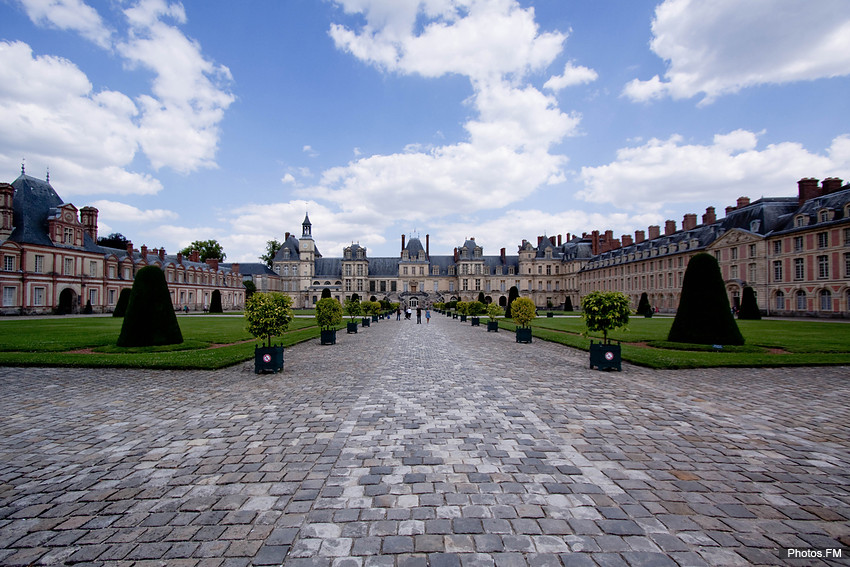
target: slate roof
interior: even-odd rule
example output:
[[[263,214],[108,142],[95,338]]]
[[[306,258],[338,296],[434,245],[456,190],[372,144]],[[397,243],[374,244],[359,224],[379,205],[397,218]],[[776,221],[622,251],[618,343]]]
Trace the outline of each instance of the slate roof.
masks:
[[[407,244],[404,249],[408,251],[410,260],[413,261],[417,259],[420,252],[425,250],[421,243],[420,239],[416,237],[412,237]]]
[[[322,278],[329,278],[340,279],[342,272],[342,258],[317,258],[314,263],[315,265],[315,274],[313,277],[317,279]]]
[[[810,228],[812,222],[818,222],[818,212],[825,208],[834,210],[833,220],[818,224],[825,226],[835,223],[843,223],[850,222],[850,217],[844,217],[844,207],[850,200],[850,184],[845,184],[839,191],[807,200],[800,208],[780,218],[773,233],[786,233]],[[804,227],[795,227],[795,219],[801,213],[809,218],[809,224]]]
[[[384,257],[380,258],[368,258],[368,264],[369,276],[386,277],[394,277],[398,275],[398,269],[399,259],[391,257]]]
[[[239,273],[244,276],[249,275],[276,275],[274,271],[270,269],[263,263],[239,263]],[[228,271],[232,271],[232,266],[231,262],[226,264],[219,264],[219,268]]]
[[[296,260],[300,259],[299,243],[298,239],[294,235],[290,235],[282,244],[281,248],[277,252],[273,260],[273,261]],[[289,258],[284,258],[284,249],[290,249],[290,254]]]

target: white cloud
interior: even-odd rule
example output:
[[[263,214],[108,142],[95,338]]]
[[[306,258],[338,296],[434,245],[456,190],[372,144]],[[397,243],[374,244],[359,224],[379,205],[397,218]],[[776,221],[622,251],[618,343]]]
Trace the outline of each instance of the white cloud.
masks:
[[[178,218],[177,213],[164,209],[151,209],[143,210],[128,204],[109,200],[97,200],[90,204],[99,210],[98,220],[103,219],[109,222],[121,223],[132,222],[142,222],[146,223],[157,222],[161,222],[167,220],[174,220]]]
[[[716,135],[711,145],[684,144],[681,136],[675,135],[666,140],[652,139],[642,146],[619,149],[615,162],[597,167],[583,167],[580,176],[586,187],[577,195],[587,201],[613,204],[631,209],[658,210],[667,204],[690,202],[733,203],[738,196],[753,197],[791,195],[797,190],[793,180],[813,176],[821,177],[836,176],[846,179],[850,173],[850,136],[835,137],[826,155],[811,153],[798,143],[788,142],[767,145],[763,150],[757,148],[758,134],[743,129],[726,134]]]
[[[563,75],[553,76],[544,83],[544,88],[555,91],[559,91],[567,87],[593,82],[599,77],[595,70],[582,66],[574,66],[572,60],[566,63]]]
[[[87,39],[104,48],[109,48],[111,33],[95,10],[80,0],[20,0],[29,18],[38,25],[51,26],[58,29],[75,31]]]
[[[305,145],[302,147],[302,151],[308,155],[310,157],[318,157],[319,154],[309,145]]]
[[[296,180],[294,176],[290,173],[286,173],[280,181],[284,184],[292,184],[292,185],[296,184]]]
[[[701,93],[705,95],[702,103],[707,104],[723,94],[735,93],[743,88],[763,84],[776,84],[848,75],[850,71],[850,4],[845,0],[783,0],[742,2],[736,0],[666,0],[657,9],[652,25],[651,49],[669,64],[662,80],[657,76],[645,81],[635,79],[626,85],[624,95],[636,101],[645,101],[669,96],[675,99],[690,98]]]

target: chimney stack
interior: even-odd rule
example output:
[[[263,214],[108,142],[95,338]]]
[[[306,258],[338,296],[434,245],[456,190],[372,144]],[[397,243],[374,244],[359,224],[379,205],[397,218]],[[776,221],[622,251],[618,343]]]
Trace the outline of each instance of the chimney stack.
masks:
[[[706,212],[702,217],[702,225],[708,225],[716,223],[716,215],[715,208],[712,206],[706,208]]]
[[[562,236],[563,235],[559,234],[557,236],[557,246],[559,246],[559,248],[562,244]]]
[[[501,248],[500,253],[501,263],[504,265],[506,262],[506,248],[502,247],[504,248]]]
[[[599,238],[599,230],[594,230],[591,234],[592,255],[596,255],[600,253]]]
[[[653,225],[648,227],[648,231],[649,239],[652,240],[658,238],[660,235],[660,226],[658,225]]]
[[[430,260],[430,244],[429,242],[430,238],[429,234],[426,234],[426,259]]]
[[[459,254],[458,249],[456,246],[454,249],[454,253],[453,258],[454,256],[454,261],[456,264],[459,260]]]
[[[240,264],[238,263],[232,263],[231,266],[231,272],[237,274],[240,272]]]
[[[178,252],[177,255],[177,263],[178,265],[182,265],[182,263],[183,257],[182,252]]]
[[[554,236],[549,237],[549,239],[553,246],[556,245],[556,237]]]
[[[198,250],[192,250],[191,253],[190,257],[190,261],[195,262],[200,262],[200,254]]]
[[[742,196],[737,199],[736,209],[737,208],[739,209],[749,205],[750,201],[749,197],[746,197]]]
[[[631,235],[629,235],[623,234],[625,235],[621,235],[622,245],[624,247],[632,245],[634,243]]]
[[[537,247],[539,248],[542,242],[543,238],[542,236],[538,236],[537,239],[538,239],[537,243]]]
[[[405,248],[405,236],[403,233],[401,236],[401,250],[403,251]]]
[[[665,223],[665,235],[671,235],[676,232],[676,222],[673,220],[667,220]]]
[[[148,259],[146,258],[148,251],[146,245],[142,245],[140,251],[142,259],[142,260],[146,261]]]
[[[730,205],[725,208],[725,215],[727,216],[737,208],[735,207]]]
[[[689,213],[684,215],[682,223],[682,230],[685,231],[693,229],[697,226],[697,214]]]
[[[98,232],[98,209],[88,206],[80,208],[81,222],[85,231],[92,239],[95,243],[97,242]]]
[[[287,231],[285,234],[285,238],[284,242],[288,241],[288,240],[290,236],[290,232]]]
[[[807,201],[813,198],[820,196],[821,193],[818,187],[818,179],[812,178],[803,178],[798,181],[798,203],[802,206]]]
[[[217,272],[218,271],[219,263],[219,259],[217,258],[208,258],[205,262],[212,270]]]
[[[842,181],[840,178],[830,177],[831,178],[826,178],[822,181],[823,195],[834,193],[842,189]]]
[[[165,255],[166,255],[164,247],[161,247],[159,250],[159,257],[161,261],[164,261],[165,259]]]
[[[127,254],[132,258],[134,250],[133,245],[131,241],[127,241],[126,248]]]
[[[635,233],[635,244],[639,244],[645,241],[645,232],[641,230],[636,230]]]
[[[568,233],[566,233],[566,241],[568,244],[571,240],[571,235],[568,231]]]

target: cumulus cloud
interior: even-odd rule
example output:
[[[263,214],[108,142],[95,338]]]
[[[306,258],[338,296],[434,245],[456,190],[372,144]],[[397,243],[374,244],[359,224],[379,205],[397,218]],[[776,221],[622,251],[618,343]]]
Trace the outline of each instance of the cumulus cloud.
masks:
[[[582,167],[580,175],[585,187],[577,195],[588,202],[609,203],[628,208],[658,210],[669,203],[734,201],[740,195],[753,197],[791,195],[797,190],[792,180],[815,175],[847,178],[850,173],[850,136],[844,135],[834,139],[826,155],[809,152],[801,144],[789,142],[768,145],[760,150],[758,146],[758,134],[744,130],[737,130],[729,133],[716,135],[710,145],[686,144],[682,136],[674,135],[666,140],[652,139],[641,146],[619,149],[615,162],[597,167]]]
[[[559,91],[567,87],[593,82],[599,77],[595,70],[582,66],[575,66],[572,60],[566,63],[563,74],[551,77],[543,84],[544,88],[555,91]]]
[[[19,0],[28,16],[34,23],[63,30],[74,31],[101,47],[106,48],[110,47],[110,42],[111,33],[97,12],[81,0]]]
[[[104,219],[107,222],[142,222],[146,223],[155,222],[160,222],[168,220],[174,220],[178,218],[177,213],[164,209],[150,209],[144,210],[125,203],[109,200],[97,200],[90,204],[99,210],[98,220]]]
[[[848,75],[850,71],[850,4],[844,0],[813,0],[805,2],[794,0],[777,0],[770,2],[742,2],[735,0],[666,0],[657,7],[652,26],[651,50],[668,63],[663,79],[657,75],[647,80],[635,79],[626,85],[624,95],[636,101],[647,101],[668,96],[676,99],[691,98],[701,93],[705,96],[701,103],[708,104],[719,96],[762,84],[776,84]]]

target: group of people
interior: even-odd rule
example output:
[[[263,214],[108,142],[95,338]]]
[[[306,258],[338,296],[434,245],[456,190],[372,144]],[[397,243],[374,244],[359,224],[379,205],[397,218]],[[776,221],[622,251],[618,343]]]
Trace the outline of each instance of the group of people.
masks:
[[[417,324],[421,324],[422,318],[422,313],[423,309],[418,305],[416,309],[416,314]],[[408,306],[404,312],[406,320],[410,320],[412,315],[412,309]],[[430,310],[426,308],[425,311],[426,324],[430,322],[431,315]],[[401,320],[401,315],[402,311],[400,306],[397,310],[397,320]]]

